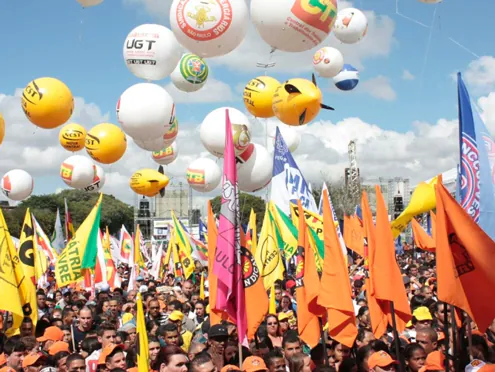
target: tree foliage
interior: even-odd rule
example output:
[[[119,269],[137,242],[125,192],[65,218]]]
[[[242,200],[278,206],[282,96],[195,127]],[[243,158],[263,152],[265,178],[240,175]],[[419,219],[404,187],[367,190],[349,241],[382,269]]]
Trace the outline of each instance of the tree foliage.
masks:
[[[265,201],[260,197],[245,193],[240,192],[239,197],[239,202],[241,217],[241,224],[248,224],[251,209],[253,209],[256,214],[257,230],[259,232],[262,224],[265,211]],[[213,199],[211,199],[211,203],[213,212],[216,215],[220,213],[221,201],[221,196],[218,196]]]
[[[57,207],[60,211],[62,224],[64,224],[64,198],[66,199],[75,229],[83,222],[94,206],[98,198],[98,194],[94,193],[89,193],[79,190],[65,190],[57,194],[39,195],[35,195],[20,203],[16,208],[4,212],[7,223],[12,236],[19,237],[27,207],[33,213],[39,223],[48,236],[51,236],[54,228]],[[103,228],[108,227],[111,234],[116,234],[124,223],[129,231],[133,230],[134,222],[134,208],[110,195],[104,195],[102,204],[101,219],[100,226]]]

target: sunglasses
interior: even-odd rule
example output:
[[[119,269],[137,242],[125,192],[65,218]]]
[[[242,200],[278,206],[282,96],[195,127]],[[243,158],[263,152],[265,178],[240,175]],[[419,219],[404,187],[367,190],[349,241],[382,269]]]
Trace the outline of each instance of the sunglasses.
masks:
[[[273,322],[271,323],[267,323],[268,326],[272,326],[277,325],[279,324],[277,322]]]

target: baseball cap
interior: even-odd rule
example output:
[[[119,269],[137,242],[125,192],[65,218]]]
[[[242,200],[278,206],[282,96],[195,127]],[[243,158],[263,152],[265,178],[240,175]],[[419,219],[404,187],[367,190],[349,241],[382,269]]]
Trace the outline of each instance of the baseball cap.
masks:
[[[41,358],[46,359],[46,356],[41,353],[37,353],[33,354],[30,354],[25,357],[23,361],[22,366],[24,368],[26,368],[33,365]]]
[[[368,365],[370,369],[377,367],[384,367],[388,366],[392,364],[398,364],[389,354],[384,351],[379,351],[372,354],[371,355],[368,360]]]
[[[494,372],[495,370],[495,364],[484,364],[479,370],[479,372]]]
[[[50,340],[53,341],[62,341],[64,337],[64,335],[63,331],[59,328],[55,326],[51,326],[47,328],[46,328],[42,337],[37,338],[37,341],[42,342]]]
[[[106,363],[106,358],[119,351],[123,352],[124,350],[124,345],[118,344],[109,344],[103,349],[98,360],[98,365],[101,365]]]
[[[428,355],[426,359],[425,364],[422,368],[420,368],[419,372],[444,370],[445,358],[445,357],[442,352],[438,351],[434,351],[429,354]]]
[[[245,359],[242,365],[242,371],[246,372],[267,371],[268,370],[264,361],[261,357],[255,356],[250,356]]]
[[[278,314],[278,320],[281,321],[287,320],[288,321],[290,317],[289,314],[282,312]]]
[[[49,354],[53,356],[59,352],[64,351],[65,351],[70,353],[69,344],[65,342],[61,341],[56,341],[55,343],[51,345],[48,349]]]
[[[229,364],[230,365],[226,365],[219,371],[221,372],[236,371],[240,371],[240,368],[238,366]]]
[[[181,311],[175,310],[169,315],[169,320],[174,322],[179,321],[183,322],[182,321],[184,317],[184,315]]]
[[[217,337],[228,337],[228,332],[227,328],[224,325],[218,324],[211,326],[208,332],[208,338],[211,339]]]
[[[416,320],[420,321],[433,320],[432,316],[428,308],[424,306],[420,306],[413,311],[413,317],[417,319]]]

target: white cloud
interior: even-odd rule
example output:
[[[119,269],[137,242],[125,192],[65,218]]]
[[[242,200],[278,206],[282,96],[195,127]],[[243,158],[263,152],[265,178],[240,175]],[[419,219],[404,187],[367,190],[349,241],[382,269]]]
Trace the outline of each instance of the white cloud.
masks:
[[[379,99],[389,101],[393,101],[396,99],[397,95],[395,91],[391,85],[388,77],[382,76],[379,76],[363,81],[357,89],[357,92],[367,93],[373,97]]]
[[[483,56],[478,59],[471,62],[464,73],[463,76],[467,84],[473,89],[474,89],[474,93],[485,94],[490,92],[495,89],[495,58],[491,56]]]
[[[410,81],[415,80],[416,77],[407,69],[403,71],[402,78],[403,80],[407,80]]]
[[[202,88],[195,92],[187,93],[178,89],[171,82],[164,87],[170,93],[173,98],[175,103],[204,103],[227,102],[234,101],[234,95],[230,86],[224,82],[214,79],[210,77]]]

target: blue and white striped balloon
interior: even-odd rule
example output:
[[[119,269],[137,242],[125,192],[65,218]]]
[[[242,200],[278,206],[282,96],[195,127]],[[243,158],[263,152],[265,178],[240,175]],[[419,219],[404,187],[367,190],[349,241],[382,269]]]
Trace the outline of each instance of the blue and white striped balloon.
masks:
[[[333,79],[335,86],[339,89],[345,91],[349,91],[354,89],[358,85],[359,81],[359,72],[356,68],[349,64],[344,64],[344,66],[340,73],[336,75]]]

